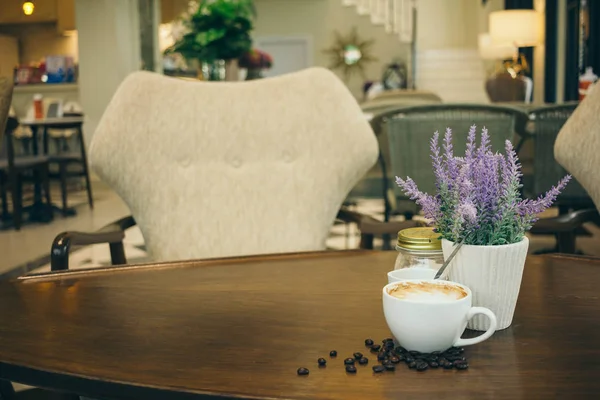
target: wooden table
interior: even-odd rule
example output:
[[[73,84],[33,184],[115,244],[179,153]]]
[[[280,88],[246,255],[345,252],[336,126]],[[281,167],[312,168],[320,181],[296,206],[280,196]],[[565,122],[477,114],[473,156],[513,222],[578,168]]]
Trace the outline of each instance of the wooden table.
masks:
[[[260,399],[475,399],[498,398],[525,399],[568,399],[597,398],[600,388],[600,260],[572,257],[533,257],[528,260],[513,326],[466,350],[471,367],[466,371],[430,370],[420,373],[402,366],[395,372],[373,375],[374,357],[364,347],[365,338],[382,339],[390,335],[382,314],[381,291],[396,256],[395,252],[348,251],[164,264],[83,272],[68,272],[0,284],[0,378],[58,390],[66,390],[99,398],[132,399],[186,399],[215,397]],[[370,357],[370,364],[351,376],[344,371],[342,360],[359,350]],[[296,376],[298,366],[311,369],[309,377]],[[318,369],[316,361],[319,356],[330,360],[326,368]],[[340,353],[336,359],[329,359],[328,352],[334,349]]]

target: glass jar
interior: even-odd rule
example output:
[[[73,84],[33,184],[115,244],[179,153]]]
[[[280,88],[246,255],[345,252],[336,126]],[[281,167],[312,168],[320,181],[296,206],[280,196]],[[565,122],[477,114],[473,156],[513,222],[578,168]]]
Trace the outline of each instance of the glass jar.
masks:
[[[405,273],[395,273],[396,276],[402,275],[406,279],[432,278],[442,265],[444,260],[439,234],[429,227],[418,227],[401,230],[398,234],[398,239],[396,249],[398,252],[394,270],[402,270],[406,269]]]

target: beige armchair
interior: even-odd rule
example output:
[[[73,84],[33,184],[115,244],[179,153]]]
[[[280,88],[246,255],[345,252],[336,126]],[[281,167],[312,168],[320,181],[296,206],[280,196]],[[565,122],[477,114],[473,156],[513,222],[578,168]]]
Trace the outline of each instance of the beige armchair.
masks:
[[[133,73],[120,86],[106,110],[93,137],[89,152],[92,167],[127,203],[135,219],[126,218],[96,234],[63,233],[54,241],[51,266],[55,270],[68,268],[68,250],[73,245],[110,242],[113,264],[125,263],[122,244],[122,230],[137,222],[145,239],[147,250],[153,260],[165,260],[237,256],[270,253],[323,250],[330,229],[347,194],[376,161],[378,152],[377,141],[359,106],[342,82],[330,70],[313,68],[276,78],[244,82],[188,82],[146,72]],[[343,217],[358,223],[361,216],[351,213],[339,213]]]

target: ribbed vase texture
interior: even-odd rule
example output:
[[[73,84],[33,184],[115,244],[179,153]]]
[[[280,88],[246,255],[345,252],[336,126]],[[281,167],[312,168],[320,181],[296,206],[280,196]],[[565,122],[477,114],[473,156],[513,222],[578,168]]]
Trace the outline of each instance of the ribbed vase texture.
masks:
[[[465,285],[471,289],[473,296],[473,306],[484,307],[488,308],[495,313],[498,323],[497,331],[508,328],[512,322],[520,288],[529,242],[526,237],[520,242],[508,245],[494,246],[463,245],[448,267],[448,279]],[[477,315],[468,322],[467,328],[484,332],[489,326],[489,322],[485,316]],[[445,260],[452,253],[454,243],[443,239],[442,246]]]

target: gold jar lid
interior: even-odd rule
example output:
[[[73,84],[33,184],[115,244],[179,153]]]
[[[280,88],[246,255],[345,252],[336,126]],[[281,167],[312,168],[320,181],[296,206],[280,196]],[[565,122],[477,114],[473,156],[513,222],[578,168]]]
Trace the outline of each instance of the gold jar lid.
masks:
[[[398,232],[398,237],[397,246],[404,249],[418,251],[442,251],[441,242],[439,233],[434,232],[434,228],[430,227],[416,227],[402,230]]]

